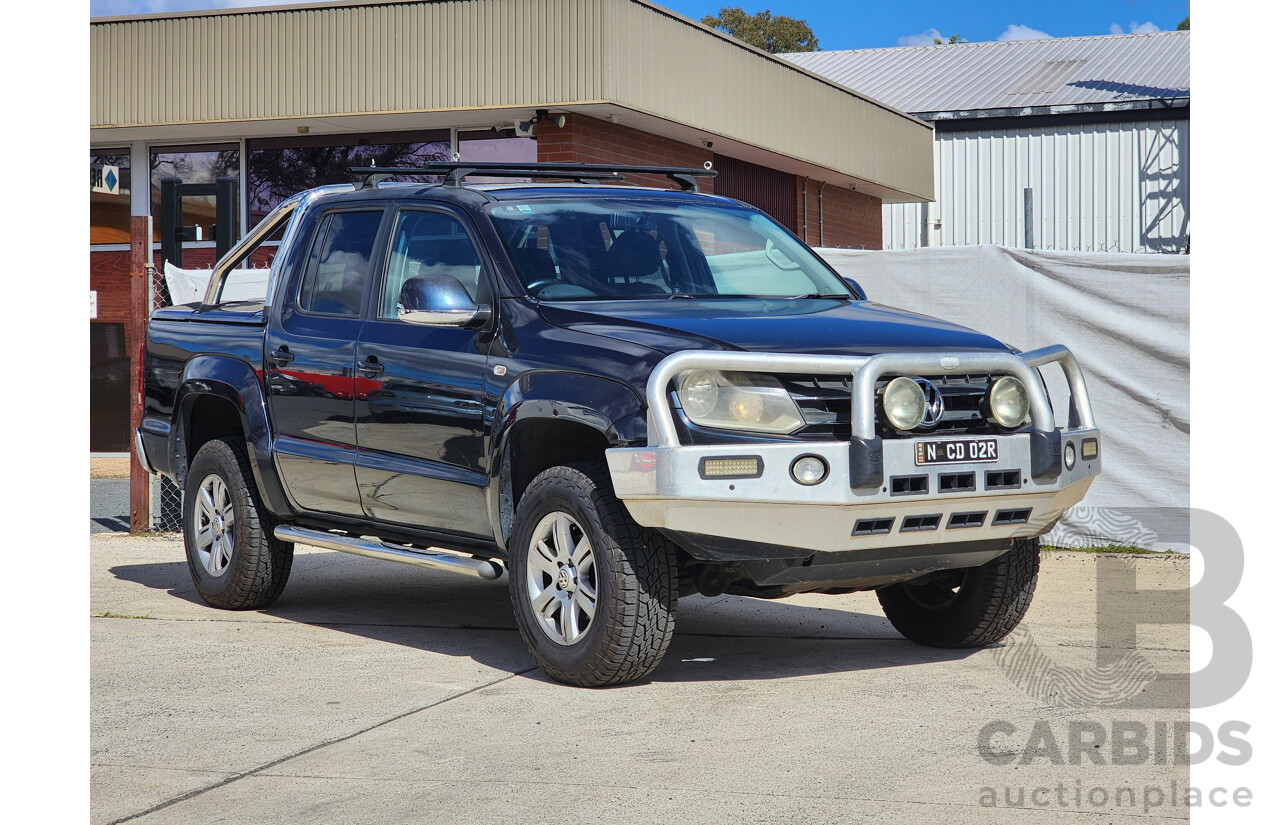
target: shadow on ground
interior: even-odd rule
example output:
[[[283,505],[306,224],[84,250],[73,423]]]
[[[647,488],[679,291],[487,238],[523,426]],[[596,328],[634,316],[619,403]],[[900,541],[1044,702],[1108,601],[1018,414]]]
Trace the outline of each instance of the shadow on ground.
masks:
[[[450,656],[465,655],[486,666],[518,673],[533,664],[513,621],[506,580],[488,582],[361,559],[338,553],[307,553],[297,555],[285,594],[269,609],[244,614],[228,613],[206,606],[193,588],[185,561],[124,565],[109,569],[116,578],[159,590],[200,608],[191,618],[256,621],[283,620],[331,630],[336,638],[325,646],[339,645],[340,633]],[[663,663],[647,681],[660,682],[773,679],[962,660],[974,650],[937,650],[904,641],[882,616],[843,608],[853,596],[832,597],[832,607],[724,596],[709,598],[695,595],[681,600],[674,639]],[[462,633],[491,633],[484,643],[468,645]],[[535,669],[528,678],[546,679]]]

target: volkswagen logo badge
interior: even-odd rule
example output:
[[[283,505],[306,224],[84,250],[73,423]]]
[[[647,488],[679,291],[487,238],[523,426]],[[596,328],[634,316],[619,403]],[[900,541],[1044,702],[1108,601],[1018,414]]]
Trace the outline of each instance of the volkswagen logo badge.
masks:
[[[945,410],[944,398],[940,390],[930,382],[918,377],[916,381],[923,391],[925,396],[925,414],[923,420],[919,426],[926,429],[934,428],[941,420]]]

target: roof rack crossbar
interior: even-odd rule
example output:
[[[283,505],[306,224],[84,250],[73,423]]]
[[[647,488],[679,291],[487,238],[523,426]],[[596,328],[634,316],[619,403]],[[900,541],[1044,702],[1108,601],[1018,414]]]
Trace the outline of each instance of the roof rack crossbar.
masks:
[[[597,164],[470,162],[456,161],[452,162],[433,162],[414,167],[347,167],[347,174],[367,176],[361,188],[371,188],[393,175],[443,175],[447,186],[459,186],[464,178],[473,175],[496,177],[562,178],[582,182],[620,181],[628,174],[662,175],[678,184],[683,191],[700,192],[697,178],[717,176],[718,172],[709,168],[652,167],[646,166]]]

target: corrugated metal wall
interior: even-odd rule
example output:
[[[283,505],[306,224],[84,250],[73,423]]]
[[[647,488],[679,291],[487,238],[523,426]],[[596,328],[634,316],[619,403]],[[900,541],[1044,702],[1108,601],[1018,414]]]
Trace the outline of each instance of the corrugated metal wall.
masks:
[[[553,107],[608,102],[804,161],[886,188],[890,197],[932,197],[931,128],[920,121],[640,0],[456,0],[321,8],[295,8],[91,22],[91,140],[106,140],[108,128],[468,109]]]
[[[248,119],[509,106],[530,103],[601,100],[603,10],[601,3],[576,0],[476,0],[455,2],[287,9],[264,13],[207,15],[91,24],[91,126],[140,125]]]
[[[1023,188],[1033,188],[1035,249],[1126,252],[1175,252],[1185,248],[1189,229],[1189,120],[1177,120],[937,133],[935,145],[936,203],[884,206],[884,249],[988,244],[1024,247]]]

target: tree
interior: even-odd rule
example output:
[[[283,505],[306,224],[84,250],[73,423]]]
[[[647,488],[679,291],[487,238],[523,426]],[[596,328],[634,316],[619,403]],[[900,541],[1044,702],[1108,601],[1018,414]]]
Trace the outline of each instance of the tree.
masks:
[[[1176,30],[1180,31],[1189,30],[1190,28],[1190,20],[1189,15],[1177,24]]]
[[[952,34],[946,42],[937,37],[933,38],[934,45],[966,43],[969,41],[957,34]]]
[[[810,52],[820,50],[815,34],[803,19],[796,19],[784,16],[773,16],[768,9],[749,16],[741,7],[722,7],[717,15],[704,17],[701,22],[706,25],[772,54],[787,52]]]

